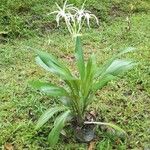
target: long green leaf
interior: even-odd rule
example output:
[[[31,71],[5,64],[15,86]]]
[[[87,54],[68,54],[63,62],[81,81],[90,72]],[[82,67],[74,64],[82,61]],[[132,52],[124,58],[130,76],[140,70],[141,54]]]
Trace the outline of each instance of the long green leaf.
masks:
[[[84,124],[93,124],[102,125],[109,126],[116,130],[125,134],[127,133],[122,129],[116,125],[112,124],[112,123],[98,122],[86,122],[88,121],[84,122]]]
[[[39,119],[38,121],[35,129],[38,129],[44,125],[54,114],[59,112],[62,111],[66,110],[66,107],[61,107],[63,106],[59,107],[54,107],[47,110],[46,110],[44,114],[42,114],[42,115]]]
[[[135,48],[133,47],[128,47],[122,50],[120,50],[120,52],[112,57],[112,58],[107,61],[103,66],[98,69],[95,75],[95,79],[96,78],[102,75],[106,70],[113,62],[116,58],[120,56],[129,52],[131,52],[135,50]]]
[[[48,140],[51,146],[54,146],[58,141],[60,133],[64,126],[68,116],[70,115],[70,111],[69,110],[63,113],[59,116],[57,117],[54,123],[54,126],[50,133],[48,137]]]
[[[119,51],[119,54],[118,52],[117,57],[122,55],[133,51],[137,49],[134,47],[128,47],[126,48],[125,48]]]
[[[74,78],[71,74],[71,73],[67,67],[62,63],[57,60],[54,56],[49,54],[45,52],[38,51],[34,51],[36,52],[38,56],[36,57],[36,61],[38,65],[39,65],[46,70],[58,75],[62,78],[64,79],[73,80]]]
[[[29,82],[32,87],[41,91],[42,92],[43,92],[51,96],[68,96],[68,94],[66,90],[64,88],[56,86],[56,85],[49,83],[38,81],[31,81]]]
[[[93,75],[95,74],[96,64],[95,56],[93,53],[88,60],[86,67],[85,73],[85,77],[82,88],[84,89],[84,95],[86,101],[86,98],[91,89],[93,81]]]
[[[101,73],[104,75],[106,74],[119,75],[117,74],[122,73],[130,69],[131,67],[132,69],[132,66],[136,63],[133,63],[132,61],[122,60],[121,60],[117,59],[119,60],[114,60],[110,65],[105,71],[106,72]]]
[[[77,63],[77,64],[81,78],[82,80],[84,78],[85,72],[85,66],[83,52],[81,42],[80,36],[79,38],[77,35],[76,42],[75,55]]]
[[[64,96],[60,98],[60,100],[64,106],[70,107],[71,106],[72,108],[72,101],[71,97]]]
[[[106,84],[112,80],[116,79],[116,77],[112,75],[109,74],[107,75],[102,78],[97,82],[94,84],[93,85],[92,90],[95,92],[98,90],[102,89],[105,85],[108,85]]]
[[[53,55],[46,52],[35,50],[37,51],[35,51],[38,55],[45,63],[45,64],[49,65],[49,61],[50,61],[57,65],[58,66],[62,66],[60,67],[64,69],[65,71],[66,69],[66,72],[70,73],[69,69],[61,62],[59,62],[57,58],[53,56]]]

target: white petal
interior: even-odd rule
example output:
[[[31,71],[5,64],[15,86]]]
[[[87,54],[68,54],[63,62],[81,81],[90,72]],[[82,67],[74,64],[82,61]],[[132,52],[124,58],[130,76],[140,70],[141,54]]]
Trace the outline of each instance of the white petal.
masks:
[[[67,1],[67,0],[64,2],[63,9],[65,12]]]
[[[72,7],[74,5],[72,4],[67,4],[66,8],[67,7]]]
[[[86,13],[85,15],[85,19],[86,17],[88,27],[90,27],[90,14]]]
[[[79,10],[75,7],[67,7],[67,10],[73,11],[77,12]]]
[[[91,11],[85,10],[83,11],[86,13],[92,14],[91,13]]]
[[[86,1],[87,0],[85,0],[82,5],[81,8],[81,9],[85,9],[84,8]]]
[[[99,21],[97,17],[93,14],[89,14],[91,15],[91,17],[95,18],[97,25],[99,25]]]
[[[54,11],[50,13],[47,15],[56,14],[54,13],[59,13],[59,11]]]
[[[62,8],[56,3],[55,3],[59,10],[62,11]]]
[[[61,18],[60,14],[57,14],[56,18],[57,26],[59,26],[60,16]]]

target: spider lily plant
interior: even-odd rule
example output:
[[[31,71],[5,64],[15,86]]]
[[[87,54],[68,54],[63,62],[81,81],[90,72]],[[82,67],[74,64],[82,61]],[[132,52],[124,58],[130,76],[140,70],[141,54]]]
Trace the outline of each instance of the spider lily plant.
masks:
[[[81,127],[86,124],[90,124],[105,125],[109,126],[121,132],[126,133],[122,129],[115,125],[110,123],[99,122],[93,121],[89,121],[85,119],[86,117],[87,107],[91,105],[93,98],[97,91],[103,88],[109,82],[118,78],[118,75],[130,69],[135,64],[133,61],[118,59],[121,55],[129,52],[134,50],[134,48],[130,47],[122,51],[115,55],[108,61],[102,66],[97,65],[95,55],[93,54],[89,57],[87,61],[85,61],[83,53],[81,41],[80,36],[76,35],[79,33],[75,28],[75,30],[70,29],[76,27],[77,24],[79,28],[79,24],[77,23],[74,27],[68,23],[68,30],[74,31],[71,34],[76,34],[75,39],[75,56],[77,69],[78,73],[77,75],[73,74],[66,65],[61,62],[54,56],[45,52],[35,50],[36,55],[37,53],[36,61],[39,66],[59,77],[64,84],[58,85],[50,82],[32,81],[30,83],[33,87],[50,96],[58,98],[58,102],[56,106],[48,109],[40,118],[37,123],[36,128],[37,129],[41,128],[45,123],[55,115],[54,125],[52,129],[49,134],[48,138],[49,142],[52,146],[56,144],[59,138],[60,133],[64,127],[66,123],[70,122],[70,125],[74,120],[76,123],[76,125]],[[82,5],[81,11],[72,5],[66,5],[66,1],[62,10],[57,4],[58,9],[60,10],[53,13],[57,13],[57,21],[59,21],[59,17],[63,16],[65,20],[68,19],[68,13],[62,13],[67,10],[75,11],[75,17],[80,22],[82,17],[86,18],[88,22],[89,20],[85,16],[85,14],[90,12],[84,10]]]

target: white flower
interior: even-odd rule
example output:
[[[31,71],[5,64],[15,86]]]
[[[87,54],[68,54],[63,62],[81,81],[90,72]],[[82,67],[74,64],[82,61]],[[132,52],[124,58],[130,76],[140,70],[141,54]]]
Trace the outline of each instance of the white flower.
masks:
[[[85,1],[81,7],[81,9],[77,9],[79,8],[73,6],[73,4],[67,4],[67,0],[66,0],[62,8],[56,3],[56,5],[58,9],[58,10],[51,13],[49,14],[55,14],[55,13],[57,14],[56,17],[57,26],[59,26],[60,18],[63,18],[65,22],[69,32],[70,32],[73,37],[77,35],[79,35],[83,25],[85,22],[85,20],[88,26],[89,28],[90,26],[90,19],[94,18],[95,19],[97,24],[99,25],[99,22],[97,17],[89,11],[84,9],[84,7]]]
[[[86,15],[84,15],[87,21],[87,24],[89,28],[90,26],[90,18],[94,18],[96,21],[97,25],[99,25],[99,23],[98,19],[94,14],[86,13],[84,14]]]
[[[78,23],[82,22],[82,18],[84,18],[87,22],[88,27],[90,27],[90,18],[94,18],[96,21],[97,25],[99,25],[99,22],[97,17],[89,11],[84,9],[84,3],[81,8],[82,9],[78,9],[76,12],[76,14],[75,14],[78,21]]]
[[[63,6],[63,8],[61,8],[56,2],[56,5],[58,9],[59,10],[49,13],[51,14],[55,14],[56,13],[57,14],[56,17],[57,26],[59,26],[60,18],[64,18],[66,20],[71,17],[70,16],[71,14],[66,12],[69,10],[75,10],[75,9],[72,4],[67,5],[67,0],[66,0]]]

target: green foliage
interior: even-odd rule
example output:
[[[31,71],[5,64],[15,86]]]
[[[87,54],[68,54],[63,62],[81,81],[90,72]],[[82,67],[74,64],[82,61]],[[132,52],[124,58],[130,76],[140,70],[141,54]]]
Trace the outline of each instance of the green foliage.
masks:
[[[35,88],[39,90],[52,96],[68,96],[68,94],[66,90],[64,88],[56,86],[56,85],[49,83],[42,82],[38,81],[34,81],[34,82],[29,83]]]
[[[65,125],[65,123],[67,119],[70,114],[70,111],[69,110],[63,113],[55,119],[54,126],[54,127],[50,133],[48,137],[48,140],[51,146],[53,146],[58,142],[59,136],[59,135],[61,131]]]
[[[78,69],[80,74],[81,79],[82,81],[85,75],[85,65],[83,55],[83,51],[81,46],[81,42],[79,38],[80,37],[77,37],[76,42],[76,49],[75,50],[76,54],[75,54],[77,62]]]
[[[63,63],[59,62],[54,56],[50,55],[49,55],[46,53],[38,51],[35,52],[39,55],[36,57],[36,61],[38,65],[39,65],[46,70],[51,72],[59,76],[63,79],[68,79],[72,80],[74,79],[70,72],[68,68],[63,65]]]
[[[97,122],[84,122],[84,124],[90,124],[103,125],[111,127],[116,130],[120,132],[121,133],[127,134],[126,133],[124,130],[117,126],[111,123]]]
[[[57,143],[59,136],[60,132],[64,126],[67,118],[70,114],[72,118],[76,118],[77,124],[81,125],[84,121],[85,114],[87,110],[87,106],[91,104],[94,95],[96,94],[97,90],[102,89],[110,81],[116,78],[119,74],[128,70],[135,64],[131,61],[123,60],[119,59],[119,61],[116,57],[131,51],[135,48],[129,48],[122,51],[117,55],[116,55],[109,61],[103,66],[97,67],[95,57],[93,53],[85,63],[83,53],[81,42],[80,37],[77,37],[76,40],[75,57],[79,74],[73,75],[67,67],[62,63],[57,60],[54,56],[44,52],[35,51],[37,55],[36,60],[39,66],[52,73],[58,76],[64,83],[63,87],[59,87],[50,83],[46,83],[38,81],[29,82],[33,87],[51,96],[58,96],[60,99],[60,103],[66,107],[67,111],[65,112],[56,119],[54,123],[54,127],[50,133],[49,138],[50,144],[53,145]],[[38,121],[37,128],[41,127],[45,123],[56,113],[65,107],[56,107],[48,110]],[[115,126],[110,123],[103,123],[97,122],[96,124],[108,125],[117,130],[123,131],[120,128]]]
[[[38,129],[44,125],[50,118],[51,120],[51,116],[52,118],[54,114],[62,111],[66,110],[66,108],[61,106],[62,107],[56,107],[48,109],[40,118],[37,123],[36,128],[37,129]]]

